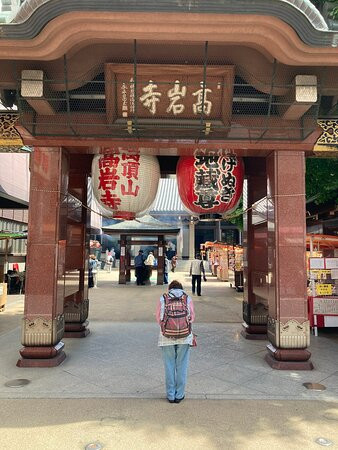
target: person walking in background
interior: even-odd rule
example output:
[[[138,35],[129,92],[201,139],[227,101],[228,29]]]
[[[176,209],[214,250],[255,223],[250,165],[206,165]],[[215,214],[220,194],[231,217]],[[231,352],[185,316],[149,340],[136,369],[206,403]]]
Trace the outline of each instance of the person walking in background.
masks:
[[[167,293],[162,295],[157,305],[156,316],[157,321],[161,328],[158,341],[158,345],[162,350],[165,372],[166,395],[169,403],[179,403],[184,399],[190,351],[190,346],[193,346],[194,336],[192,332],[191,325],[195,318],[194,307],[192,299],[184,292],[182,284],[175,280],[170,283]]]
[[[89,268],[91,270],[93,281],[93,287],[96,288],[98,287],[97,282],[98,284],[98,267],[99,261],[97,260],[95,255],[90,255]]]
[[[134,258],[134,262],[136,281],[137,285],[144,285],[145,269],[144,261],[143,250],[139,250],[138,255]]]
[[[175,254],[171,259],[171,271],[174,272],[175,272],[175,271],[177,264],[177,257]]]
[[[116,266],[116,254],[114,248],[112,248],[110,252],[112,259],[112,265],[114,269]]]
[[[113,259],[111,254],[109,252],[108,255],[106,257],[106,268],[107,272],[111,272],[112,267],[113,263]]]
[[[169,265],[169,258],[168,260],[167,255],[165,255],[164,260],[164,284],[168,284]]]
[[[150,279],[152,275],[152,270],[154,266],[155,262],[155,258],[152,251],[150,251],[148,255],[146,261],[145,259],[145,264],[147,273],[146,278],[150,280]]]
[[[175,244],[171,241],[169,241],[167,246],[168,250],[168,254],[167,255],[169,260],[173,259],[172,258],[175,254],[176,248]]]
[[[94,286],[92,270],[92,262],[91,255],[89,256],[88,267],[88,288],[93,288]]]
[[[191,262],[190,269],[190,276],[192,276],[192,293],[195,294],[196,288],[196,283],[197,285],[197,295],[201,297],[201,285],[202,273],[204,281],[206,281],[205,271],[204,267],[203,262],[201,259],[201,255],[197,254],[195,259]]]

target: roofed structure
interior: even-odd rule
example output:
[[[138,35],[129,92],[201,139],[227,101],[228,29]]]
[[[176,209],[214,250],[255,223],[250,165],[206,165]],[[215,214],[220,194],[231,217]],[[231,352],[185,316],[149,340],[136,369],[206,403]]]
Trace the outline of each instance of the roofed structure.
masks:
[[[102,227],[103,232],[107,234],[121,234],[144,235],[166,235],[170,234],[175,235],[179,233],[179,229],[168,224],[162,222],[148,215],[145,216],[136,220],[119,222],[119,223]]]
[[[192,215],[183,204],[180,198],[178,190],[177,182],[176,178],[166,178],[160,180],[156,197],[154,202],[150,209],[150,213],[153,215],[164,215],[177,216]]]

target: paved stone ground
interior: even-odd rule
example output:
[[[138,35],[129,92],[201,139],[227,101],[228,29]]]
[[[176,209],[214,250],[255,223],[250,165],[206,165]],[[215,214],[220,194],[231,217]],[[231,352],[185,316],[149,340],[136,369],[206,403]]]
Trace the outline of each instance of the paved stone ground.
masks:
[[[0,439],[1,447],[10,450],[80,450],[90,443],[100,443],[105,450],[165,450],[258,450],[262,449],[277,450],[317,450],[321,448],[315,441],[318,437],[325,437],[335,443],[329,448],[338,449],[338,411],[337,404],[325,402],[286,401],[218,400],[189,400],[177,405],[171,405],[163,400],[139,399],[48,399],[38,400],[1,400],[1,422]]]
[[[264,445],[270,448],[318,448],[313,439],[322,436],[338,443],[338,333],[321,333],[318,338],[312,337],[311,348],[315,370],[310,372],[274,371],[264,361],[266,342],[245,341],[240,335],[242,295],[237,293],[226,284],[211,278],[203,286],[203,297],[194,297],[197,318],[194,330],[198,335],[198,347],[192,350],[186,399],[181,405],[169,405],[165,400],[161,354],[157,346],[158,329],[154,315],[157,300],[164,286],[117,286],[117,271],[110,274],[99,273],[99,288],[90,290],[90,323],[91,335],[84,339],[65,339],[67,358],[59,367],[48,369],[20,369],[15,366],[20,345],[20,321],[23,309],[23,297],[11,296],[5,312],[0,314],[0,445],[10,449],[82,449],[87,443],[98,441],[108,449],[152,448],[199,449],[258,449]],[[22,377],[31,381],[25,387],[13,389],[4,386],[5,381]],[[328,388],[321,392],[307,391],[302,384],[306,381],[321,382]],[[189,278],[182,272],[174,275],[182,282],[190,293]]]

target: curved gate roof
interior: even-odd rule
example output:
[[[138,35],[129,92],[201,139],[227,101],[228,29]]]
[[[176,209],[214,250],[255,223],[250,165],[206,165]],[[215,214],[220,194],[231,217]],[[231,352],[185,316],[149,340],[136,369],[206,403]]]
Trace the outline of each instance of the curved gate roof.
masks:
[[[203,13],[261,15],[268,15],[277,17],[291,26],[306,44],[316,46],[338,46],[337,33],[330,32],[325,21],[317,9],[311,4],[310,0],[239,0],[235,1],[189,0],[176,1],[172,0],[136,0],[132,1],[120,0],[75,0],[26,0],[21,7],[12,24],[3,27],[3,37],[13,39],[30,39],[37,35],[50,20],[65,13],[75,11],[162,12],[176,12]]]

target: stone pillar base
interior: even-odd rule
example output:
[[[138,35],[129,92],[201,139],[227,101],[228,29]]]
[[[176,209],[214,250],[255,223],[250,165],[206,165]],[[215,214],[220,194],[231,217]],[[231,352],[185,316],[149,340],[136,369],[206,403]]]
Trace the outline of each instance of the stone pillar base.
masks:
[[[313,370],[314,366],[310,360],[311,353],[305,349],[276,349],[272,344],[268,344],[267,347],[268,352],[265,357],[265,361],[274,369],[279,370]]]
[[[65,326],[64,338],[83,338],[90,334],[90,330],[87,327],[89,322],[87,321],[86,321],[82,323],[66,323]]]
[[[245,321],[242,325],[243,328],[241,332],[242,337],[249,340],[267,340],[267,326],[265,325],[248,325]]]
[[[20,351],[21,358],[18,360],[16,365],[19,367],[53,367],[57,366],[63,362],[66,357],[66,355],[63,350],[64,346],[64,342],[59,342],[56,346],[36,347],[23,347]]]

